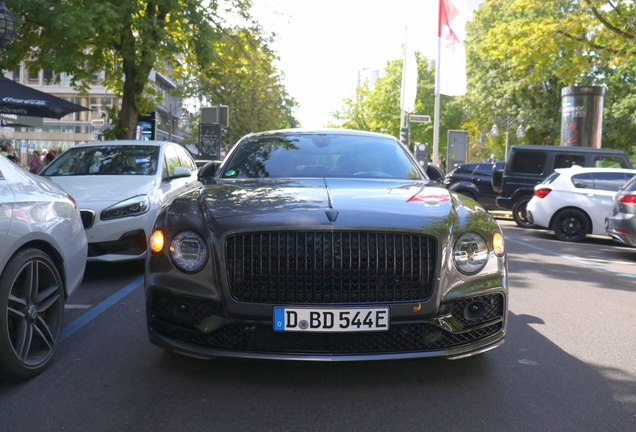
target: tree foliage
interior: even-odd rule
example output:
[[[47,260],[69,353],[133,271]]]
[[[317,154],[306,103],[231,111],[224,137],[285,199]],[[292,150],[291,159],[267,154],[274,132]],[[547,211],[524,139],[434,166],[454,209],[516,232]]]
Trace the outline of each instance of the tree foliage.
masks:
[[[231,144],[246,133],[285,128],[298,124],[292,113],[297,104],[289,95],[283,83],[284,76],[275,66],[276,57],[269,47],[269,39],[261,35],[257,28],[229,30],[218,40],[212,46],[218,57],[211,70],[193,77],[187,82],[186,95],[192,97],[203,97],[212,105],[228,105],[230,113],[230,124],[226,132],[225,144]]]
[[[632,137],[636,131],[635,100],[631,93],[636,79],[635,65],[632,54],[636,46],[633,1],[569,0],[554,0],[547,2],[532,0],[489,0],[475,13],[474,20],[467,25],[467,54],[469,90],[463,101],[472,124],[472,133],[485,135],[496,117],[510,116],[514,119],[524,119],[527,127],[527,137],[520,142],[558,145],[560,141],[561,112],[561,88],[574,85],[602,85],[606,87],[602,146],[632,152]],[[503,136],[497,140],[489,139],[487,145],[501,149]]]
[[[386,63],[384,75],[376,79],[372,89],[368,80],[357,88],[352,96],[344,99],[341,107],[331,113],[333,120],[329,126],[334,127],[365,130],[389,134],[398,137],[400,133],[400,98],[402,74],[402,60],[393,60]],[[427,59],[416,52],[416,59],[418,66],[418,82],[417,95],[413,114],[429,115],[433,121],[434,106],[434,95],[435,73],[433,68],[429,67]],[[440,114],[440,153],[444,155],[447,142],[447,131],[453,129],[460,129],[463,119],[463,109],[454,98],[442,96]],[[429,143],[431,149],[433,142],[433,122],[429,123],[411,123],[410,143],[421,142]]]
[[[11,70],[22,60],[27,60],[31,71],[47,68],[72,75],[74,85],[80,90],[86,90],[90,86],[92,74],[106,71],[105,85],[121,96],[122,104],[120,114],[116,119],[115,131],[118,138],[129,138],[133,136],[139,112],[147,113],[154,104],[151,99],[157,94],[149,84],[149,74],[152,69],[178,80],[186,72],[196,74],[206,70],[219,58],[213,44],[221,37],[222,6],[249,20],[250,0],[207,1],[199,0],[104,0],[96,1],[74,0],[6,0],[18,22],[16,39],[3,52],[3,68]]]

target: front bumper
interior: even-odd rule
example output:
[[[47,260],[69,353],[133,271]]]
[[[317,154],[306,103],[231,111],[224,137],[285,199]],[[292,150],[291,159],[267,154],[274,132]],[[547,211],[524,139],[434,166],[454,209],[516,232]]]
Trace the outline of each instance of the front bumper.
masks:
[[[429,319],[392,321],[388,331],[339,333],[283,332],[273,331],[273,311],[257,320],[236,319],[226,316],[220,304],[206,300],[172,294],[164,290],[151,288],[147,292],[146,304],[149,336],[151,342],[165,349],[198,358],[233,357],[290,360],[340,361],[432,357],[460,358],[484,352],[502,344],[505,336],[507,303],[505,290],[492,290],[484,294],[457,299],[441,305],[437,316]],[[463,314],[467,305],[477,300],[483,303],[484,312],[479,318],[469,319]]]

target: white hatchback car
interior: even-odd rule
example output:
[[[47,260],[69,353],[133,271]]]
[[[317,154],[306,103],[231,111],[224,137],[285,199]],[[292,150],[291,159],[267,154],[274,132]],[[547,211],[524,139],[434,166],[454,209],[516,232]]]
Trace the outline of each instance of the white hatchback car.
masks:
[[[148,238],[159,210],[180,194],[198,187],[197,168],[190,154],[180,145],[169,142],[141,141],[105,141],[78,145],[64,152],[48,165],[40,174],[63,187],[78,203],[89,244],[88,249],[88,260],[110,262],[145,258]]]
[[[535,225],[552,229],[559,240],[574,242],[583,240],[587,234],[602,235],[607,235],[605,227],[605,218],[612,214],[612,200],[618,189],[636,174],[636,170],[616,168],[583,168],[575,166],[567,169],[558,169],[541,183],[535,186],[534,196],[527,205],[527,209],[529,221]]]
[[[77,205],[73,199],[58,186],[29,173],[0,155],[0,375],[12,377],[28,378],[39,373],[49,364],[61,340],[65,301],[79,286],[83,277],[86,263],[87,241]]]

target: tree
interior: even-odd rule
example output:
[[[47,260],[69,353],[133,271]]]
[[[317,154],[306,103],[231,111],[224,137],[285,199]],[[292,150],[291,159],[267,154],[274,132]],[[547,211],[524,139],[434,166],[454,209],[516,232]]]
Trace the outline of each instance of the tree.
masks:
[[[230,113],[230,121],[226,137],[229,145],[246,133],[285,128],[298,124],[292,113],[298,103],[289,96],[283,82],[284,76],[273,66],[277,56],[269,49],[269,39],[261,35],[257,28],[232,30],[228,30],[220,39],[214,42],[212,49],[219,55],[211,70],[194,77],[187,84],[185,94],[192,97],[202,96],[213,105],[228,105]]]
[[[367,81],[357,88],[352,96],[344,99],[341,108],[330,113],[334,120],[329,126],[344,128],[364,130],[385,133],[398,137],[400,125],[400,94],[403,60],[393,60],[386,63],[384,76],[377,78],[372,89]],[[414,114],[430,115],[433,120],[435,98],[434,93],[435,71],[428,66],[428,60],[416,52],[416,59],[418,66],[418,88]],[[455,98],[442,96],[440,111],[440,154],[445,152],[447,140],[447,130],[452,129],[459,129],[463,119],[463,110]],[[432,145],[433,139],[433,123],[411,123],[411,142],[427,142]]]
[[[635,41],[625,36],[634,34],[633,2],[611,2],[591,0],[553,0],[549,2],[538,2],[534,0],[515,0],[505,1],[489,0],[476,12],[473,21],[467,25],[467,50],[469,89],[464,102],[473,135],[486,134],[495,116],[509,116],[525,119],[528,134],[522,142],[538,144],[559,144],[561,120],[561,88],[573,85],[606,85],[603,135],[603,146],[631,151],[631,137],[636,131],[636,122],[632,114],[636,107],[632,89],[636,80],[633,55]],[[503,148],[503,137],[496,141],[489,138],[488,149]]]
[[[152,68],[178,80],[186,72],[196,74],[206,69],[217,60],[218,54],[214,51],[212,42],[220,39],[221,1],[183,0],[105,0],[88,2],[83,0],[8,0],[7,2],[18,22],[18,32],[15,39],[5,50],[3,57],[3,68],[11,70],[23,59],[29,60],[28,66],[31,71],[47,68],[72,75],[74,85],[82,92],[90,85],[93,74],[106,71],[104,85],[122,96],[121,110],[116,118],[115,134],[117,138],[133,138],[138,114],[148,112],[153,105],[152,98],[158,94],[148,83]],[[250,0],[229,0],[221,4],[249,20]]]

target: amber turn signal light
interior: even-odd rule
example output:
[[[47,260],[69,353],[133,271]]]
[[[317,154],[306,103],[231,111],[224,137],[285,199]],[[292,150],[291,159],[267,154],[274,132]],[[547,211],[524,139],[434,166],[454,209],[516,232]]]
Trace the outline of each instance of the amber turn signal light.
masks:
[[[153,253],[157,254],[161,252],[164,246],[165,242],[164,235],[161,230],[155,230],[150,237],[150,249]]]

